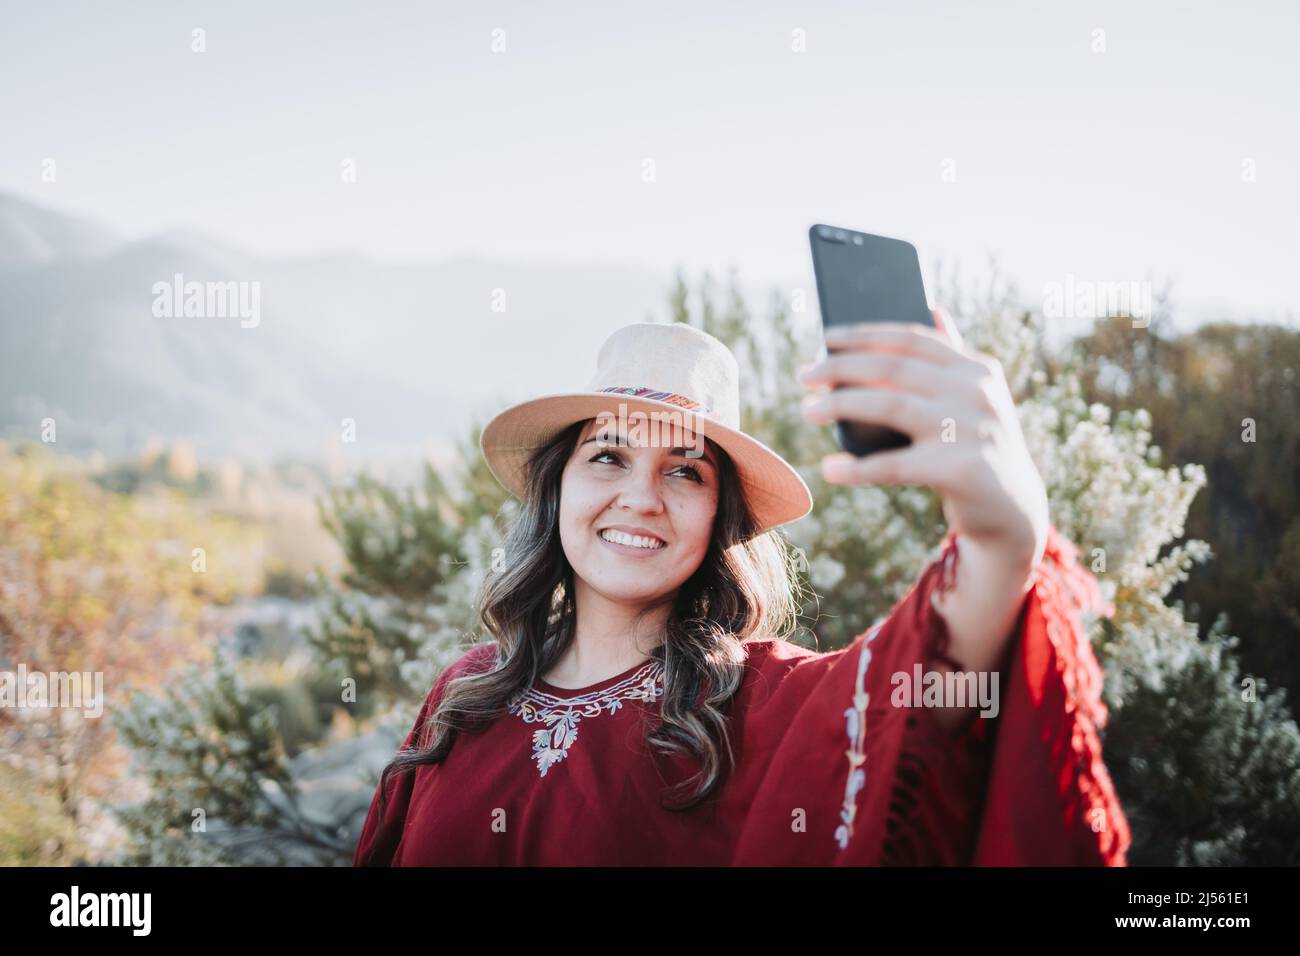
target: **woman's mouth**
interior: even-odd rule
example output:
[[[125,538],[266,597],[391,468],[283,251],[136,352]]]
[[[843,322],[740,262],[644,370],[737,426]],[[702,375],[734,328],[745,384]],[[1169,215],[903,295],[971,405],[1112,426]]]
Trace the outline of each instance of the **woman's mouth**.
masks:
[[[637,556],[647,556],[663,550],[667,547],[666,543],[659,539],[647,536],[631,535],[610,529],[603,529],[597,532],[597,536],[604,544],[620,553]]]

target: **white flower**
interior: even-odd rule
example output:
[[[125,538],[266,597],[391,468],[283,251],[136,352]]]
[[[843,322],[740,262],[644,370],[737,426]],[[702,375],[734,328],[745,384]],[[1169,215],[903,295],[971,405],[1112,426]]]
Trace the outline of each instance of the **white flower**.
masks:
[[[826,593],[833,589],[846,573],[843,564],[824,554],[819,554],[810,562],[809,576],[814,588],[821,593]]]

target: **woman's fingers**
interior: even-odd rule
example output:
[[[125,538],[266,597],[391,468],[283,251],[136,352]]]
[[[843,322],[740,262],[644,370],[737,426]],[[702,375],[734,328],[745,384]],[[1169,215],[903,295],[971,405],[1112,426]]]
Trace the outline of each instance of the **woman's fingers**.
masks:
[[[938,404],[920,396],[896,389],[845,387],[809,397],[804,400],[803,411],[809,421],[822,424],[843,420],[890,426],[916,439],[922,436],[937,433],[942,424],[941,408]]]
[[[904,448],[876,452],[863,457],[857,457],[847,453],[838,453],[824,457],[822,464],[823,475],[829,482],[852,485],[917,485],[938,488],[942,486],[948,466],[945,446],[936,442],[915,442]]]
[[[938,365],[953,365],[967,358],[945,331],[915,323],[891,323],[881,322],[829,328],[825,333],[827,352],[855,351],[859,350],[893,352],[907,354]]]
[[[944,367],[900,353],[860,352],[841,352],[829,356],[799,375],[799,381],[807,388],[831,387],[847,385],[870,386],[889,385],[925,397],[933,397],[942,393]]]

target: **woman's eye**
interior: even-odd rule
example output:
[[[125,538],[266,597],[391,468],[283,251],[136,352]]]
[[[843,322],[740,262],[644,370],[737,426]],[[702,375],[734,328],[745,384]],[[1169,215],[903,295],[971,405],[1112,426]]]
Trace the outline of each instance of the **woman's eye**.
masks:
[[[689,476],[688,480],[702,484],[705,483],[698,468],[692,465],[683,465],[673,471],[683,471],[687,472]],[[614,452],[609,450],[598,453],[590,459],[590,463],[597,463],[602,461],[602,459],[614,459],[615,462],[621,462],[621,456]]]

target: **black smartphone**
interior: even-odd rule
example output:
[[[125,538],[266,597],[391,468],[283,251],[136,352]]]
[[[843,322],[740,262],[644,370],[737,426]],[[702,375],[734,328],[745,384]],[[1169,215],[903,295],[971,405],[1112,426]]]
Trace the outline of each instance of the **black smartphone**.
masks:
[[[927,301],[917,252],[914,246],[906,241],[823,224],[814,224],[809,232],[814,269],[823,326],[852,325],[873,321],[914,322],[935,327]],[[837,420],[836,433],[842,449],[856,456],[911,445],[910,437],[887,426]]]

